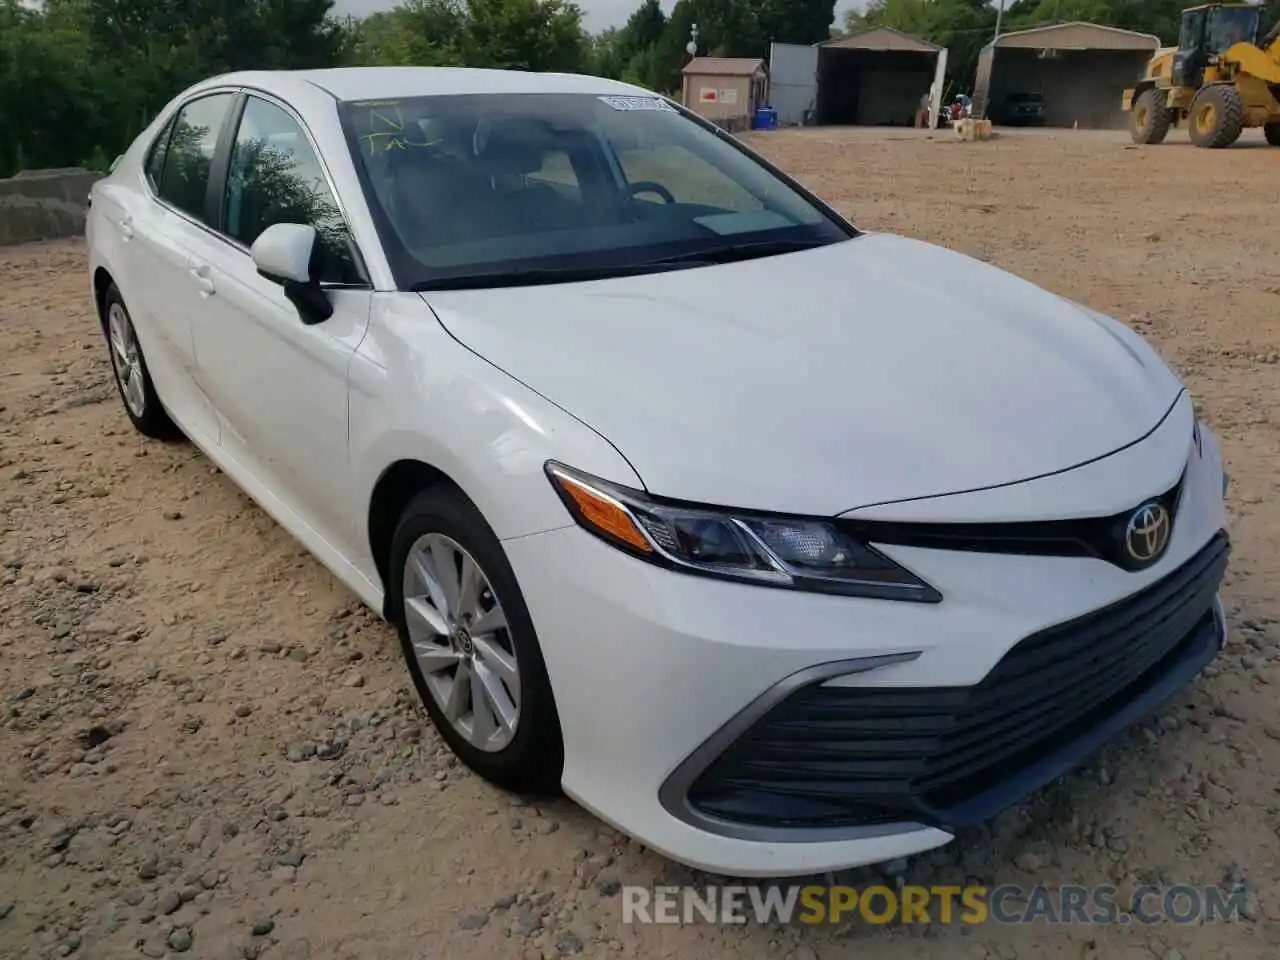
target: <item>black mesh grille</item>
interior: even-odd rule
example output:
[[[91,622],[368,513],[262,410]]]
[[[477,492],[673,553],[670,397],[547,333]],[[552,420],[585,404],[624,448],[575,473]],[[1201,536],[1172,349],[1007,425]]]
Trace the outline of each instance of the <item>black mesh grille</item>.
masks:
[[[871,688],[807,686],[767,713],[694,781],[688,797],[695,810],[727,820],[776,826],[831,826],[904,819],[951,825],[983,819],[1062,772],[1046,773],[1045,758],[1061,757],[1102,734],[1150,697],[1169,695],[1163,688],[1213,654],[1219,639],[1212,606],[1226,566],[1230,545],[1221,533],[1191,560],[1158,583],[1112,606],[1029,637],[1014,646],[978,686],[960,688]]]

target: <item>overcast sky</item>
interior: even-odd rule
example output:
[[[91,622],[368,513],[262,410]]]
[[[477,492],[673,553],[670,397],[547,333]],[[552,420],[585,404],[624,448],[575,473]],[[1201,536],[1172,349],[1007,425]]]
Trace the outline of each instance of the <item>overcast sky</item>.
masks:
[[[610,26],[621,26],[639,4],[639,0],[576,0],[584,12],[584,24],[589,31],[596,32]],[[397,0],[336,0],[336,11],[341,14],[363,15],[378,10],[390,9],[397,4]],[[836,10],[836,21],[841,22],[844,10],[861,5],[853,0],[838,0]],[[676,0],[663,0],[662,7],[669,13]]]

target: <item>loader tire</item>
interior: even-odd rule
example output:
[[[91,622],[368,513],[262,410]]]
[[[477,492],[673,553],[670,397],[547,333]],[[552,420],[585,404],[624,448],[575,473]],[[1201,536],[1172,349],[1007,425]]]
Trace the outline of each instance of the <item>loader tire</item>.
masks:
[[[1132,106],[1130,118],[1130,130],[1133,141],[1139,144],[1160,144],[1165,138],[1169,130],[1172,117],[1171,112],[1165,105],[1163,97],[1154,89],[1148,89],[1141,93]]]
[[[1197,147],[1220,149],[1233,145],[1239,137],[1243,128],[1243,106],[1239,93],[1233,85],[1215,84],[1201,89],[1192,101],[1188,125],[1191,141]]]
[[[1273,146],[1280,147],[1280,121],[1266,124],[1264,127],[1264,133],[1267,143]]]

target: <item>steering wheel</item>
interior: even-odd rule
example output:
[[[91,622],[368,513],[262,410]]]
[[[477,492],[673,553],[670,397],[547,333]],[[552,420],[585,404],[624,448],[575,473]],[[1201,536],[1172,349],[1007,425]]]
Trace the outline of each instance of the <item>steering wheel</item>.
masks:
[[[667,205],[676,203],[674,195],[662,184],[652,181],[638,181],[628,185],[627,190],[629,196],[633,198],[639,193],[652,193],[658,195]]]

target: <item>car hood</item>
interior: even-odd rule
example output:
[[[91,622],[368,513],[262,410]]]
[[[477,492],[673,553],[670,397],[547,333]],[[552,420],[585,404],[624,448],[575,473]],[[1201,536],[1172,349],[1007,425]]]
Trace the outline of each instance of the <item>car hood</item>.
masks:
[[[647,489],[656,495],[743,508],[829,516],[862,506],[998,486],[1069,469],[1132,444],[1155,428],[1181,392],[1181,384],[1154,352],[1125,328],[995,267],[937,246],[893,235],[865,234],[848,242],[757,260],[583,283],[423,294],[455,339],[601,433],[631,462]]]

